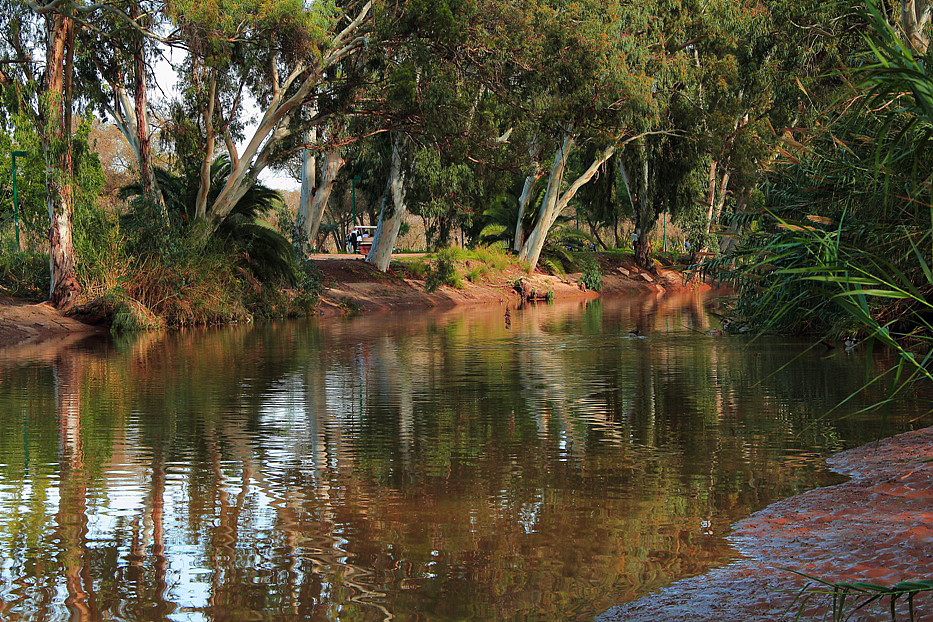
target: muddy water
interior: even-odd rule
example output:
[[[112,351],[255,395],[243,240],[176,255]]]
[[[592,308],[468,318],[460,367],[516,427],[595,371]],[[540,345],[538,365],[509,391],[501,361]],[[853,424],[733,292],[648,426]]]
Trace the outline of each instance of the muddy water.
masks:
[[[0,349],[0,620],[348,620],[583,619],[677,580],[725,563],[736,556],[724,538],[731,523],[774,501],[839,479],[825,470],[820,456],[903,430],[928,425],[922,400],[906,395],[882,412],[857,412],[882,395],[872,386],[827,417],[824,413],[891,361],[861,353],[827,352],[793,340],[710,336],[718,326],[697,298],[688,296],[512,309],[507,323],[503,308],[292,323]]]

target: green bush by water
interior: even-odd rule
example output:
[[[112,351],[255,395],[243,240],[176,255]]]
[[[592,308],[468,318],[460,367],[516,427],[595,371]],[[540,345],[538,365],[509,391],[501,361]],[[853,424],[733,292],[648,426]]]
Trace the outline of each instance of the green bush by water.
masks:
[[[582,269],[582,273],[579,282],[585,285],[589,289],[598,292],[601,288],[602,271],[598,262],[593,255],[586,255],[581,259]]]
[[[462,249],[448,248],[437,252],[432,266],[430,267],[426,276],[425,285],[426,291],[434,293],[440,286],[448,286],[458,288],[462,288],[463,284],[462,277],[459,272],[456,265],[456,259],[461,257],[466,253]]]

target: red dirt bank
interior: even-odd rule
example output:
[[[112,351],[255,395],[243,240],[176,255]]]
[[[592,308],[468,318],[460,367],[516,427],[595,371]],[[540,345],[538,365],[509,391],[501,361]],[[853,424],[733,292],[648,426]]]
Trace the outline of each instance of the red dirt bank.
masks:
[[[637,267],[627,258],[603,266],[602,287],[600,293],[584,290],[578,283],[579,275],[555,276],[535,272],[530,274],[517,268],[490,275],[475,284],[464,279],[463,288],[443,287],[433,293],[426,293],[423,280],[410,278],[404,273],[390,269],[386,274],[380,273],[358,256],[343,255],[339,256],[318,255],[313,257],[314,264],[323,274],[325,287],[322,295],[321,310],[324,315],[338,314],[349,310],[366,312],[424,308],[449,308],[461,305],[488,303],[504,303],[517,304],[521,301],[513,283],[521,277],[539,294],[553,292],[555,300],[590,299],[603,295],[635,294],[708,287],[704,285],[688,285],[681,273],[671,270],[659,269],[657,276]]]
[[[331,315],[348,312],[370,312],[403,309],[449,308],[461,305],[488,303],[519,303],[519,295],[514,288],[515,280],[522,278],[541,295],[552,291],[555,299],[594,299],[600,294],[582,289],[577,282],[579,275],[569,275],[563,278],[537,273],[528,274],[516,268],[488,276],[478,283],[464,282],[463,288],[442,287],[435,293],[426,293],[423,280],[408,278],[405,274],[391,270],[386,274],[381,273],[356,255],[318,255],[311,258],[324,277],[324,290],[321,297],[320,314]],[[48,303],[30,304],[0,294],[0,348],[23,343],[34,343],[57,336],[90,334],[106,332],[105,328],[89,325],[62,315]],[[675,271],[660,269],[656,276],[633,266],[630,257],[619,260],[605,260],[602,293],[609,294],[660,292],[700,286],[686,285],[683,275]]]
[[[64,316],[48,303],[29,304],[0,294],[0,348],[16,344],[39,342],[55,336],[70,335],[87,335],[107,331],[103,328],[88,325],[69,317]]]

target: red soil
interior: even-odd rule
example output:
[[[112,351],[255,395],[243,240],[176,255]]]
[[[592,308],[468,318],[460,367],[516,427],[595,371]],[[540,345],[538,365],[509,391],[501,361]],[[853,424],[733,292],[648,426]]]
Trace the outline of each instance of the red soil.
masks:
[[[515,267],[487,276],[475,284],[464,279],[462,288],[442,287],[433,293],[425,292],[424,279],[415,279],[400,271],[390,269],[385,275],[366,263],[360,255],[317,255],[312,257],[314,264],[323,274],[325,288],[322,295],[321,312],[328,315],[350,310],[365,312],[420,308],[448,308],[461,305],[488,303],[519,304],[519,295],[513,284],[521,277],[539,294],[553,292],[554,300],[591,299],[600,295],[592,291],[587,291],[578,284],[580,274],[574,274],[558,277],[537,272],[529,273]],[[636,267],[629,256],[614,260],[604,259],[601,295],[611,295],[674,291],[689,288],[707,288],[706,284],[687,284],[682,274],[672,270],[660,269],[656,275]],[[467,262],[466,269],[473,267]]]
[[[56,336],[73,335],[86,335],[106,331],[101,328],[85,324],[75,319],[64,316],[48,303],[29,304],[0,294],[0,347],[16,344],[39,342]]]

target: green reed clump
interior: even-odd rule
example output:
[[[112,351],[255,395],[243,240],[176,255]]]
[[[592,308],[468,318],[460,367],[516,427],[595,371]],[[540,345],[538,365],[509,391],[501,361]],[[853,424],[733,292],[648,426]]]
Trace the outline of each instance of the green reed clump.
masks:
[[[797,608],[796,620],[801,620],[805,607],[813,597],[827,596],[831,597],[831,618],[833,622],[845,622],[874,603],[885,604],[893,621],[897,620],[897,607],[899,603],[906,602],[908,618],[910,622],[916,622],[915,599],[918,594],[933,592],[933,580],[906,581],[887,586],[866,582],[830,582],[795,571],[789,571],[813,581],[801,589],[791,609]]]

